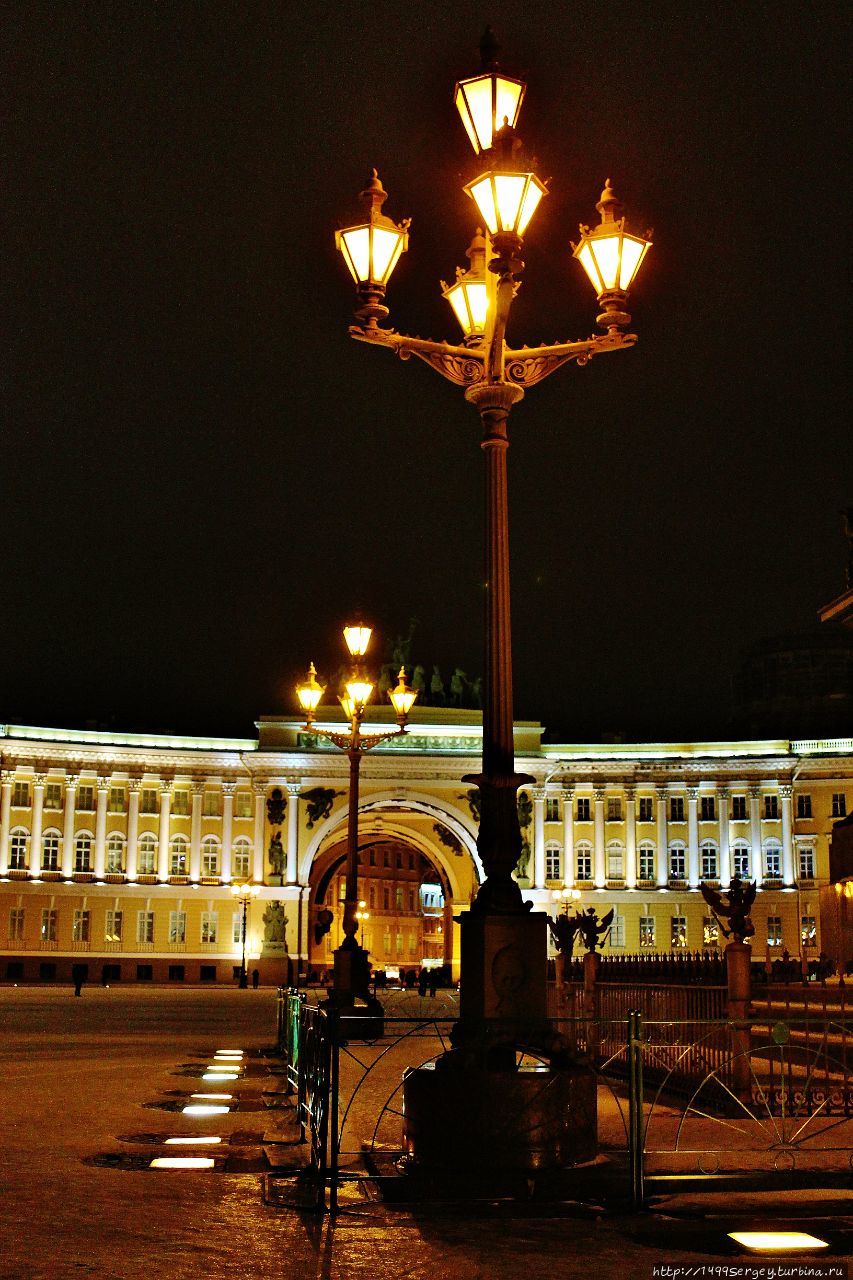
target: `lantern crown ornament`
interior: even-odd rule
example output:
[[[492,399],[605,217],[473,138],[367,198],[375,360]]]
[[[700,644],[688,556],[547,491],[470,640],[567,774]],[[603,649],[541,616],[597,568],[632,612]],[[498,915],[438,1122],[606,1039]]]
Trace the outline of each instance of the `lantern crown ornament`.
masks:
[[[388,309],[382,303],[388,281],[400,256],[408,247],[408,230],[411,218],[395,223],[381,211],[388,194],[374,168],[359,196],[366,209],[366,220],[350,227],[335,232],[335,241],[353,277],[362,306],[355,314],[367,327],[375,328],[379,320],[388,315]]]
[[[507,75],[500,67],[498,56],[500,47],[491,28],[487,26],[480,45],[482,69],[480,74],[457,82],[454,92],[454,101],[463,124],[476,154],[490,150],[498,133],[505,123],[514,129],[517,123],[526,88],[524,81]]]
[[[577,246],[572,242],[573,256],[579,260],[596,291],[596,295],[603,309],[596,322],[612,333],[630,324],[630,316],[626,310],[627,294],[652,243],[650,230],[644,237],[627,232],[624,214],[624,206],[616,195],[609,177],[596,207],[601,219],[600,224],[592,229],[582,223],[580,227],[581,238]]]

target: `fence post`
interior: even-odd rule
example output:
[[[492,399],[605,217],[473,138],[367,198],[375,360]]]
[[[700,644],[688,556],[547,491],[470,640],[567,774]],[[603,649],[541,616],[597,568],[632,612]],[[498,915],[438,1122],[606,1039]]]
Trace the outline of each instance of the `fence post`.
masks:
[[[636,1209],[642,1208],[644,1200],[644,1156],[642,1030],[642,1011],[631,1009],[628,1013],[629,1114],[629,1158],[632,1206]]]
[[[727,1016],[730,1023],[747,1024],[731,1029],[732,1059],[732,1087],[735,1094],[741,1101],[748,1103],[751,1098],[751,1079],[752,1075],[750,1058],[751,1042],[751,1032],[748,1021],[751,999],[751,948],[743,942],[730,942],[725,949],[728,996]]]
[[[586,1021],[586,1040],[588,1053],[593,1062],[598,1056],[600,1038],[600,1029],[598,1024],[599,1010],[599,1002],[598,981],[600,958],[594,951],[588,951],[583,958],[583,979],[584,987],[583,1008]]]
[[[329,1109],[330,1117],[329,1212],[335,1214],[338,1208],[339,1142],[339,1061],[340,1015],[337,1010],[329,1014],[331,1066],[329,1077],[330,1103]]]

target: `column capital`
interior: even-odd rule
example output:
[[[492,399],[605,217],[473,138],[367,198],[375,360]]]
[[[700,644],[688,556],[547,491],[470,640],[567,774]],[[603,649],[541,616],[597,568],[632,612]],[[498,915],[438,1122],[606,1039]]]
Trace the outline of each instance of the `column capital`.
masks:
[[[636,794],[637,788],[635,783],[626,783],[622,786],[625,794],[626,803],[634,803],[636,799]]]
[[[96,782],[97,789],[99,792],[106,792],[110,789],[111,783],[111,778],[103,775],[98,775]]]
[[[266,792],[268,784],[268,780],[264,778],[260,778],[253,776],[251,784],[254,792],[257,796],[263,796]]]
[[[47,776],[47,772],[36,772],[33,776],[33,781],[34,787],[44,787]]]
[[[700,789],[698,785],[688,785],[686,788],[688,799],[694,802],[698,799]]]
[[[722,799],[726,799],[729,797],[731,789],[728,783],[718,783],[716,786],[717,795]]]
[[[655,793],[659,801],[664,801],[667,799],[669,792],[667,784],[655,784]]]
[[[161,778],[159,784],[161,796],[171,796],[174,785],[174,779],[170,777],[166,778]]]
[[[76,790],[79,784],[80,774],[79,772],[66,772],[64,776],[65,784],[67,790]]]
[[[571,806],[575,793],[575,787],[570,785],[562,787],[561,796],[563,801]]]
[[[607,788],[606,785],[597,784],[593,786],[593,793],[596,803],[604,800]]]
[[[299,798],[302,788],[302,782],[294,779],[289,779],[285,781],[285,786],[291,799],[296,800]]]
[[[191,780],[191,789],[193,796],[202,795],[206,786],[206,779],[198,777],[193,777]]]
[[[237,780],[233,778],[226,778],[222,780],[221,784],[223,792],[226,797],[233,796],[237,785]]]
[[[127,783],[128,790],[130,794],[138,794],[142,785],[142,778],[139,776],[132,776],[128,778]]]
[[[791,799],[793,794],[793,784],[789,783],[780,783],[779,788],[780,796],[784,799]]]
[[[544,785],[538,785],[531,788],[532,796],[533,800],[537,802],[544,802],[546,795],[546,789]]]
[[[13,783],[15,772],[14,768],[4,768],[0,770],[0,785],[11,787]]]
[[[761,792],[761,787],[757,784],[753,783],[748,785],[748,794],[751,799],[756,799],[760,798]]]

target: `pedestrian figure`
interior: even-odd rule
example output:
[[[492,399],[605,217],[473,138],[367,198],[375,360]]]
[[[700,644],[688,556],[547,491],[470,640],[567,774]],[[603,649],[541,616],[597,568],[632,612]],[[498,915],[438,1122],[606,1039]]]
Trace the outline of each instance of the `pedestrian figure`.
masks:
[[[438,982],[438,969],[431,969],[429,972],[429,993],[431,998],[435,998],[436,994]]]
[[[421,968],[418,979],[418,990],[419,996],[423,998],[426,994],[427,988],[427,972],[425,968]]]
[[[260,976],[259,971],[256,967],[252,972],[252,983],[253,989],[257,990],[259,986],[259,980]]]
[[[85,978],[85,971],[83,966],[76,964],[72,967],[72,979],[76,997],[80,997],[83,983]]]

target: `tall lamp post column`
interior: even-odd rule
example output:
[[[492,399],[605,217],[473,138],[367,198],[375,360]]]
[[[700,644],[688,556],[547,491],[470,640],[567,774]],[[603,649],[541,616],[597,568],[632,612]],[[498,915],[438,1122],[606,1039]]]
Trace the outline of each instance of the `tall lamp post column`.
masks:
[[[314,735],[325,739],[347,754],[349,762],[349,781],[345,896],[342,928],[344,936],[341,946],[335,951],[334,984],[330,999],[340,1008],[352,1009],[357,998],[370,1002],[368,953],[358,944],[356,936],[361,916],[358,892],[358,815],[361,760],[364,754],[382,742],[405,733],[408,716],[417,694],[406,685],[405,670],[401,667],[397,686],[388,692],[397,718],[397,727],[384,733],[364,734],[360,727],[375,684],[365,674],[362,660],[368,649],[372,628],[357,625],[344,628],[345,641],[355,665],[339,700],[350,725],[345,733],[320,728],[314,723],[316,711],[325,690],[316,679],[316,671],[312,662],[306,681],[297,688],[297,697],[306,716],[306,729]]]
[[[231,892],[242,908],[242,917],[241,940],[242,945],[240,977],[238,985],[240,990],[244,990],[248,988],[246,958],[247,930],[248,909],[250,904],[259,892],[259,885],[244,883],[231,886]]]

